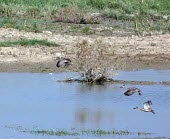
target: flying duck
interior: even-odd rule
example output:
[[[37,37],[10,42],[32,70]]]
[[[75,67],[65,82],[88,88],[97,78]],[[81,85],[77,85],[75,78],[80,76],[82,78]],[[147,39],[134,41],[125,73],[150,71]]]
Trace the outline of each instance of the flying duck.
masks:
[[[69,67],[67,66],[71,65],[71,60],[68,58],[59,58],[59,60],[58,60],[56,65],[58,68],[61,67]]]
[[[128,89],[124,94],[124,95],[129,96],[135,93],[136,92],[138,92],[139,95],[141,95],[141,90],[135,87],[131,87],[133,88],[128,88]]]
[[[143,108],[139,108],[137,107],[132,109],[138,109],[145,112],[153,112],[151,113],[155,114],[154,110],[152,108],[152,103],[150,99],[149,101],[148,101],[144,103],[144,107]]]

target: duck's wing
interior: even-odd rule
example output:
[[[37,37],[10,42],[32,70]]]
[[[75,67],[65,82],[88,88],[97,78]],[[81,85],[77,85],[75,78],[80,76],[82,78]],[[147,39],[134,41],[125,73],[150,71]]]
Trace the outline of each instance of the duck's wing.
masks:
[[[141,90],[135,87],[131,87],[127,89],[129,90],[133,90],[135,92],[141,92]]]
[[[67,67],[67,66],[71,65],[71,60],[67,59],[65,59],[61,62],[63,62],[63,65]]]
[[[63,67],[67,66],[71,64],[71,60],[67,59],[61,59],[57,62],[56,66],[59,67]]]
[[[136,92],[132,89],[128,89],[124,94],[124,95],[129,96],[135,93]]]
[[[63,63],[70,63],[70,61],[69,61],[65,59],[65,60],[60,61]]]
[[[72,61],[68,58],[63,59],[68,62],[70,62]]]
[[[61,60],[58,60],[56,66],[59,67],[62,65],[62,64]]]

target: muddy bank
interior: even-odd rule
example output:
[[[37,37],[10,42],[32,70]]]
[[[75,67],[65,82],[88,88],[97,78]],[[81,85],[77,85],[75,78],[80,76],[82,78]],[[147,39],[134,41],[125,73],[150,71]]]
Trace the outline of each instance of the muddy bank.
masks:
[[[110,59],[111,63],[114,62],[114,59],[120,58],[125,60],[127,64],[124,68],[124,70],[132,70],[153,68],[156,69],[170,69],[170,36],[169,34],[153,36],[147,36],[143,37],[133,36],[120,37],[112,36],[114,37],[91,36],[80,36],[62,35],[58,33],[47,32],[41,33],[36,33],[21,31],[14,29],[10,29],[0,28],[0,41],[9,41],[25,39],[38,39],[40,40],[45,39],[51,42],[54,42],[60,45],[59,47],[34,46],[30,46],[24,47],[25,46],[6,47],[0,47],[0,65],[1,63],[0,70],[2,72],[55,72],[62,71],[62,69],[57,69],[55,65],[56,63],[56,58],[60,56],[68,57],[72,59],[74,64],[75,58],[75,51],[77,50],[76,43],[82,40],[86,40],[90,43],[92,43],[97,39],[101,39],[110,49],[109,54],[111,53]],[[70,68],[70,70],[77,70],[76,65],[73,64]]]
[[[0,62],[1,66],[0,67],[0,72],[44,72],[48,73],[53,72],[72,71],[77,71],[77,67],[73,65],[71,66],[67,69],[61,69],[56,67],[56,63],[55,60],[51,59],[49,60],[40,62],[26,61],[4,62]],[[156,59],[148,61],[138,61],[138,59],[136,59],[132,58],[132,59],[128,57],[127,60],[128,61],[125,67],[120,70],[124,70],[128,71],[133,70],[152,69],[157,69],[159,70],[170,69],[170,62],[169,60],[165,61],[159,60],[161,59]]]

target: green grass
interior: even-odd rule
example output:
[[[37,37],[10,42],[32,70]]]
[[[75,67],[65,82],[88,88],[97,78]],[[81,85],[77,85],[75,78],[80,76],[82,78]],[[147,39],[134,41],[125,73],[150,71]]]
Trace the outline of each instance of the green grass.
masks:
[[[85,26],[81,31],[83,34],[88,35],[95,34],[95,31],[90,28],[89,26]]]
[[[164,15],[170,15],[170,1],[168,0],[143,0],[143,4],[141,0],[76,0],[78,1],[72,0],[28,0],[30,1],[24,0],[1,0],[0,3],[0,15],[3,16],[13,17],[14,16],[25,16],[25,15],[37,18],[38,17],[44,17],[49,18],[47,17],[56,11],[64,7],[70,6],[73,7],[77,7],[80,9],[91,11],[97,10],[100,11],[104,11],[107,9],[112,12],[114,11],[118,11],[120,15],[121,14],[138,14],[136,13],[143,14],[152,14],[152,13]]]
[[[160,10],[162,14],[170,14],[169,7],[170,9],[170,4],[169,0],[156,0],[158,1],[152,0],[143,0],[143,2],[142,4],[142,0],[76,0],[78,1],[72,0],[28,0],[2,0],[0,1],[1,5],[20,5],[23,7],[36,7],[42,9],[49,7],[61,8],[63,7],[70,6],[75,6],[80,8],[84,8],[83,7],[87,9],[93,8],[102,10],[103,9],[107,8],[114,9],[119,9],[123,11],[131,13],[133,11],[137,11],[142,7],[143,9],[143,6],[147,9],[157,10],[159,12]]]
[[[101,12],[103,17],[112,18],[118,20],[130,21],[133,23],[134,31],[138,33],[147,31],[158,31],[164,33],[170,33],[170,0],[142,0],[126,0],[28,0],[0,0],[0,17],[4,21],[0,20],[0,27],[11,27],[29,31],[40,32],[45,29],[40,22],[31,20],[33,19],[36,20],[48,20],[52,21],[56,19],[56,17],[65,21],[70,21],[72,18],[74,22],[78,22],[84,15],[77,15],[78,12],[73,9],[77,8],[84,12],[84,11],[91,12]],[[70,7],[74,10],[70,10],[68,14],[67,9],[65,15],[58,12],[65,7]],[[84,28],[81,32],[89,32],[88,28]],[[94,21],[89,21],[92,22]]]
[[[0,27],[9,28],[15,28],[21,30],[36,32],[36,33],[39,32],[43,32],[41,31],[46,30],[47,25],[47,21],[46,20],[36,19],[19,19],[7,17],[4,17],[0,19]]]
[[[37,45],[46,46],[50,47],[59,46],[58,44],[51,42],[46,41],[48,40],[42,40],[33,39],[29,40],[24,40],[10,41],[0,42],[0,47],[10,47],[18,45],[25,46],[30,46]]]

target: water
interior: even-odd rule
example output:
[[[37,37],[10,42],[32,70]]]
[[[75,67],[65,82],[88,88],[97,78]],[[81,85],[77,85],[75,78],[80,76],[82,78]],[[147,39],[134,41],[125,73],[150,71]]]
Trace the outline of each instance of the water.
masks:
[[[123,80],[128,80],[143,81],[170,81],[169,74],[170,76],[170,70],[157,70],[149,69],[151,70],[147,70],[131,71],[127,72],[121,71],[119,73],[118,79]]]
[[[0,85],[1,89],[0,94],[0,132],[1,138],[33,139],[52,138],[65,138],[67,137],[46,136],[32,134],[17,131],[17,128],[33,130],[38,130],[63,129],[70,130],[71,128],[75,128],[79,130],[84,129],[95,129],[112,130],[113,128],[119,130],[127,130],[133,132],[149,132],[154,133],[154,136],[165,136],[170,137],[170,131],[169,133],[170,125],[169,123],[170,119],[170,86],[156,85],[135,85],[135,87],[139,87],[143,93],[142,97],[135,94],[129,97],[128,97],[123,94],[126,90],[126,88],[120,88],[121,84],[90,85],[82,83],[67,83],[55,82],[52,78],[63,78],[69,75],[61,74],[54,74],[22,73],[0,73]],[[145,71],[123,72],[122,71],[116,79],[133,80],[158,81],[169,81],[168,77],[170,74],[169,70],[164,71],[144,70]],[[143,108],[143,102],[148,100],[152,100],[153,104],[153,108],[157,114],[147,113],[132,109],[137,106]],[[119,138],[131,138],[131,136],[120,136]],[[105,137],[81,137],[84,138],[103,138]],[[68,137],[70,139],[74,138],[76,137]]]

